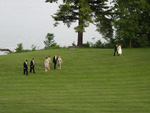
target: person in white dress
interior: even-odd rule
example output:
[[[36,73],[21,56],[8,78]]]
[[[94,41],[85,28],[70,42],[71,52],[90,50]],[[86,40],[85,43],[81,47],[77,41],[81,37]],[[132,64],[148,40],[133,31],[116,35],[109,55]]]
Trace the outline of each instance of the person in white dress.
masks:
[[[119,45],[117,49],[118,51],[119,56],[123,55],[122,54],[122,45]]]
[[[48,68],[49,71],[50,69],[51,57],[49,55],[48,59],[49,63]]]
[[[60,55],[58,58],[58,69],[62,70],[61,69],[61,66],[62,60]]]
[[[44,62],[45,68],[45,72],[47,72],[49,64],[49,61],[47,57],[46,58]]]

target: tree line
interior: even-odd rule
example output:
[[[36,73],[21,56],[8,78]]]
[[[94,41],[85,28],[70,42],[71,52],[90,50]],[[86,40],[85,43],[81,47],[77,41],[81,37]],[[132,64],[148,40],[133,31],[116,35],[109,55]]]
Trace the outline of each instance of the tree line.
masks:
[[[69,28],[73,22],[78,22],[78,24],[74,29],[76,30],[74,31],[78,33],[78,38],[77,45],[79,46],[83,46],[83,33],[85,32],[85,28],[89,26],[89,24],[94,24],[96,27],[96,31],[100,33],[107,42],[107,44],[113,45],[117,43],[121,43],[124,47],[143,47],[150,46],[150,1],[148,0],[96,0],[46,0],[46,2],[53,3],[62,2],[62,4],[60,4],[58,9],[56,13],[52,15],[52,17],[55,21],[54,26],[56,26],[61,22],[65,23]]]

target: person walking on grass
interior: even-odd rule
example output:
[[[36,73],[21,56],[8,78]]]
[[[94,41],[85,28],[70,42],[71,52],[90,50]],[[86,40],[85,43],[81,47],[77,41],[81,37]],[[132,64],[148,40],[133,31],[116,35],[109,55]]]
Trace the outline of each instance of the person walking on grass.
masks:
[[[34,58],[33,58],[30,63],[30,73],[31,73],[33,69],[33,73],[35,73],[34,66],[35,66],[34,62]]]
[[[114,48],[114,56],[116,56],[116,52],[118,56],[118,49],[117,51],[118,47],[118,44],[116,44]]]
[[[48,58],[49,64],[48,69],[50,70],[51,59],[50,55]]]
[[[44,62],[45,68],[45,72],[47,72],[49,63],[49,61],[47,57],[46,58]]]
[[[61,67],[62,61],[61,56],[59,56],[58,59],[58,69],[62,70],[61,69]]]
[[[58,58],[56,54],[53,58],[54,68],[55,70],[56,68],[56,66]]]
[[[27,60],[23,63],[24,71],[24,76],[25,74],[28,75],[28,60]]]
[[[122,45],[119,45],[117,49],[118,51],[118,56],[122,56]]]

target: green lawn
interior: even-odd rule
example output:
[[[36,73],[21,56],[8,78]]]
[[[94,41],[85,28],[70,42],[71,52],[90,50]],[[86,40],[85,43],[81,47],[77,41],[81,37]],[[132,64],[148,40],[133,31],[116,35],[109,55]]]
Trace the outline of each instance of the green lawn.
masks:
[[[150,49],[123,49],[123,56],[113,56],[113,49],[78,49],[75,51],[69,51],[66,49],[55,49],[53,50],[47,50],[31,52],[12,54],[8,55],[0,56],[0,113],[150,113]],[[53,58],[54,54],[61,55],[63,62],[62,66],[62,70],[54,70],[52,65],[51,71],[45,72],[44,69],[44,61],[45,57],[51,55]],[[36,65],[35,68],[36,74],[23,75],[23,63],[27,58],[29,62],[34,56]]]

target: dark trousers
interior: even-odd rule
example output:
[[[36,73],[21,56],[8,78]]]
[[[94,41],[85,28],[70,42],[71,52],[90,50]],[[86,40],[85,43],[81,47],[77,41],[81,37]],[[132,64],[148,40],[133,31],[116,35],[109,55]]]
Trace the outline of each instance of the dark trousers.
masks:
[[[54,69],[56,69],[56,63],[54,63]]]
[[[24,69],[24,76],[25,74],[28,75],[28,69]]]
[[[118,51],[116,49],[114,52],[114,57],[116,54],[116,52],[118,56]]]
[[[30,66],[30,73],[31,73],[33,69],[33,73],[35,73],[34,66]]]

